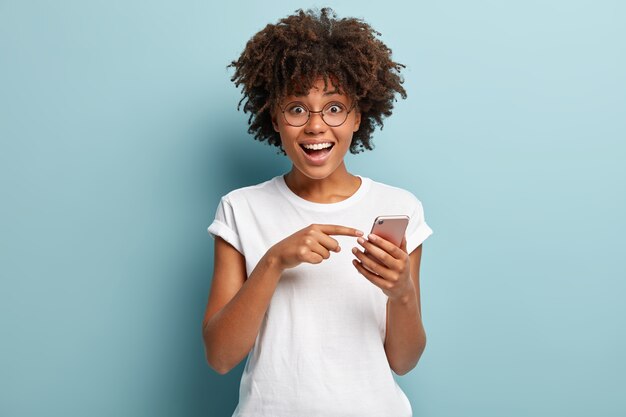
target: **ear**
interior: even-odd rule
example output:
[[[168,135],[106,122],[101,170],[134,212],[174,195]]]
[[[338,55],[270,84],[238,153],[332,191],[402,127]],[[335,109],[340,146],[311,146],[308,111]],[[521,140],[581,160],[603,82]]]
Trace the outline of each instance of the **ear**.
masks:
[[[278,124],[277,119],[276,112],[272,111],[270,114],[273,127],[276,132],[279,132]]]
[[[355,110],[355,116],[356,114],[353,130],[353,132],[357,132],[359,130],[361,119],[361,114],[358,108],[356,109]]]

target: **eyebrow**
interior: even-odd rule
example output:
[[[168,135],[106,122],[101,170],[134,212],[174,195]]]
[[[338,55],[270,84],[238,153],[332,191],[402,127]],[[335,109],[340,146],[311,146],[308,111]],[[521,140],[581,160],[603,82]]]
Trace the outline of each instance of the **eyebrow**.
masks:
[[[337,91],[327,92],[323,94],[324,97],[334,95],[344,95],[339,92],[339,91],[335,90]],[[309,95],[307,94],[294,94],[295,97],[303,97]]]

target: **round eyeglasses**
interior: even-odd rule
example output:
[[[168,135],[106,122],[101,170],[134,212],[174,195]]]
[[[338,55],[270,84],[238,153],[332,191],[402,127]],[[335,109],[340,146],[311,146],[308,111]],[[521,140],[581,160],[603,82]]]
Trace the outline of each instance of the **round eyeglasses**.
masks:
[[[331,102],[325,105],[321,111],[315,111],[309,110],[307,106],[300,102],[289,102],[282,110],[285,122],[291,126],[296,127],[300,127],[308,123],[311,113],[321,113],[322,120],[330,127],[337,127],[343,124],[347,119],[348,115],[354,108],[356,103],[353,104],[348,111],[345,105],[339,102]]]

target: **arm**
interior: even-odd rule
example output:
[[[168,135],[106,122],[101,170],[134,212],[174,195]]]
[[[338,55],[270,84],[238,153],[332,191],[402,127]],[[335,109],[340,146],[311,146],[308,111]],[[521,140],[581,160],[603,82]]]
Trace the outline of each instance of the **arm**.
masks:
[[[259,332],[262,321],[270,303],[283,271],[296,266],[303,262],[318,264],[330,257],[330,251],[338,252],[340,249],[337,241],[328,235],[335,234],[350,236],[360,236],[364,233],[352,228],[339,225],[312,224],[294,233],[271,247],[264,255],[246,280],[245,258],[233,247],[220,237],[216,237],[215,252],[215,269],[211,291],[203,324],[203,336],[207,361],[218,373],[225,374],[244,358],[252,348]]]
[[[421,317],[421,311],[419,273],[422,249],[422,244],[409,255],[410,261],[411,289],[406,296],[395,299],[389,299],[387,306],[387,329],[385,341],[385,351],[392,370],[399,375],[404,375],[415,367],[425,348],[426,342],[426,336]]]
[[[387,304],[387,328],[384,346],[390,367],[396,374],[403,375],[415,367],[425,347],[426,338],[421,319],[420,295],[419,290],[419,271],[422,249],[422,244],[409,255],[406,251],[406,237],[402,242],[400,248],[378,236],[370,234],[369,241],[362,239],[357,241],[368,251],[368,255],[353,247],[354,253],[358,260],[353,260],[354,265],[360,273],[374,284],[382,289],[389,298]]]
[[[213,279],[202,328],[206,359],[209,365],[220,374],[225,374],[238,364],[249,352],[254,344],[264,316],[280,278],[281,270],[277,267],[275,258],[268,255],[263,256],[246,280],[245,257],[219,236],[215,240],[215,257]]]

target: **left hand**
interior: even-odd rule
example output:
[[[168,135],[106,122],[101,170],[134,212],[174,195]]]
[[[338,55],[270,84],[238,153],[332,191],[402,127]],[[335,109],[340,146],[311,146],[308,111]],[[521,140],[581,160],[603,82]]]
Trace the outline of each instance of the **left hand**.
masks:
[[[353,260],[353,264],[360,273],[371,282],[378,287],[391,299],[399,299],[414,291],[414,286],[410,274],[410,259],[406,249],[406,237],[404,237],[399,247],[379,236],[370,233],[368,241],[361,237],[357,239],[367,252],[367,254],[355,247],[352,251],[358,259]]]

